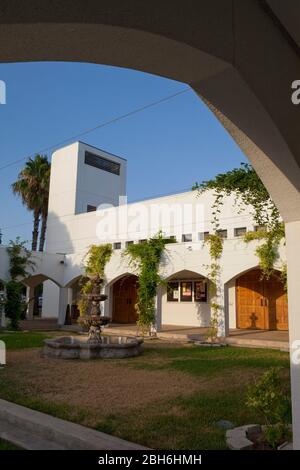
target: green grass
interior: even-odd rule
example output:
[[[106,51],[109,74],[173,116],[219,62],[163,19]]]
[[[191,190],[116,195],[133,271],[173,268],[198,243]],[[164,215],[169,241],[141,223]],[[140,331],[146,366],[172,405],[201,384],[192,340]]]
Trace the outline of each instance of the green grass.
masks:
[[[227,347],[223,348],[208,348],[193,346],[194,347],[176,348],[156,348],[146,350],[143,356],[137,359],[132,365],[133,367],[151,370],[163,370],[172,369],[202,377],[213,377],[233,370],[242,368],[251,369],[264,369],[272,367],[289,367],[289,357],[288,353],[275,350],[242,348]],[[148,360],[145,362],[145,354]]]
[[[52,336],[48,333],[38,332],[33,332],[19,331],[15,332],[11,332],[6,332],[0,335],[0,340],[4,341],[6,345],[8,351],[18,350],[28,348],[35,348],[43,346],[43,340]]]
[[[6,441],[0,440],[0,451],[3,450],[20,450],[20,448]]]
[[[126,368],[129,376],[131,369],[160,370],[164,381],[163,372],[175,371],[184,378],[192,375],[195,380],[201,380],[201,391],[168,399],[160,399],[136,408],[114,410],[108,410],[95,425],[96,429],[155,449],[176,449],[181,450],[204,449],[226,449],[225,432],[216,426],[217,421],[222,419],[232,421],[236,426],[254,422],[261,423],[263,419],[245,406],[245,399],[248,386],[254,378],[260,376],[271,367],[282,367],[283,375],[288,381],[289,367],[289,354],[275,350],[225,347],[227,348],[206,348],[191,346],[162,347],[158,344],[150,347],[146,344],[144,354],[135,358],[109,361],[111,365],[116,367],[116,375],[119,367]],[[89,423],[94,411],[89,407],[81,408],[72,405],[65,396],[65,403],[39,399],[34,388],[34,376],[31,377],[33,386],[28,390],[22,386],[22,377],[5,376],[0,370],[0,397],[60,418],[83,424]],[[45,333],[19,333],[0,334],[0,340],[5,336],[9,349],[17,349],[41,346],[44,338],[49,336]],[[89,393],[88,384],[84,393]],[[109,384],[107,384],[107,393],[109,393]],[[56,365],[59,369],[59,360]]]
[[[229,420],[237,426],[249,423],[262,423],[262,417],[256,414],[245,406],[245,401],[249,380],[249,376],[243,381],[243,372],[249,372],[255,376],[260,375],[270,367],[281,367],[285,376],[289,374],[289,353],[274,350],[241,348],[200,348],[195,346],[186,348],[152,348],[145,351],[145,355],[130,363],[130,367],[152,370],[176,370],[183,373],[210,380],[221,378],[221,385],[214,390],[198,392],[188,396],[151,404],[129,413],[111,414],[104,416],[97,426],[98,430],[157,449],[176,449],[180,450],[203,449],[226,449],[225,432],[216,426],[216,422],[222,419]],[[230,378],[238,370],[242,381],[233,387]]]
[[[153,404],[130,413],[121,415],[111,414],[105,417],[98,423],[97,430],[115,435],[119,437],[157,449],[193,450],[194,449],[213,450],[226,449],[225,431],[217,427],[216,422],[222,419],[226,419],[237,425],[261,421],[261,418],[245,408],[243,391],[239,390],[230,392],[220,391],[205,393],[197,393],[187,397],[179,397],[173,400],[162,403]]]

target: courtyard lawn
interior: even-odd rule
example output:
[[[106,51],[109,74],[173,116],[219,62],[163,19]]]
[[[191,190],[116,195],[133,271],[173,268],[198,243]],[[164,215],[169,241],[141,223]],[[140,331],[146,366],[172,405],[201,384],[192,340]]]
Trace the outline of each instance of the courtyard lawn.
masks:
[[[43,340],[50,337],[51,333],[34,332],[24,331],[7,331],[9,332],[0,333],[0,340],[4,341],[6,345],[6,349],[9,351],[22,349],[29,348],[35,348],[43,346]]]
[[[153,340],[146,342],[144,354],[140,357],[120,360],[72,361],[42,358],[39,349],[8,350],[7,367],[0,371],[0,397],[66,419],[157,449],[226,449],[225,432],[216,426],[217,420],[226,419],[237,425],[261,421],[261,417],[256,415],[245,407],[245,396],[248,386],[269,368],[275,366],[281,367],[283,376],[289,381],[289,354],[273,350],[236,348],[230,347],[209,349],[186,344],[180,345]]]
[[[0,451],[3,450],[20,450],[20,448],[8,442],[1,440],[0,441]]]

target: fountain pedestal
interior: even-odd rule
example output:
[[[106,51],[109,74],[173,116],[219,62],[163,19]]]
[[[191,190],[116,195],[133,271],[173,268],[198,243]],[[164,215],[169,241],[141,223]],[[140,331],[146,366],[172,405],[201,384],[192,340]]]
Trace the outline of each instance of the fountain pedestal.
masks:
[[[109,323],[110,319],[109,317],[105,317],[101,315],[101,309],[100,302],[107,300],[107,295],[101,293],[101,287],[103,283],[103,279],[98,275],[93,276],[89,276],[90,281],[94,284],[91,292],[84,295],[89,304],[87,315],[80,317],[80,322],[88,331],[88,341],[92,342],[101,343],[101,327],[104,325]]]

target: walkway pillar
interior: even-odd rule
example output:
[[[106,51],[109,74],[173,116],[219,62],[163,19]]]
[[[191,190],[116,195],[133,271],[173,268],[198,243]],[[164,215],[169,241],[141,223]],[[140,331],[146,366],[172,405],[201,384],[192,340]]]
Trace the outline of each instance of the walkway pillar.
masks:
[[[26,304],[27,302],[26,319],[29,320],[33,320],[34,304],[35,297],[34,299],[35,288],[32,286],[27,286],[26,291]]]
[[[157,289],[157,294],[155,300],[155,323],[152,327],[151,332],[151,334],[155,334],[161,330],[162,322],[162,303],[163,289],[160,285]]]
[[[103,293],[106,295],[107,295],[107,300],[103,302],[101,302],[101,312],[103,316],[112,318],[112,311],[111,307],[112,303],[112,289],[106,284],[104,287]]]
[[[227,311],[225,303],[225,298],[224,285],[223,281],[219,280],[218,282],[217,291],[217,295],[215,301],[220,307],[219,311],[218,312],[218,328],[217,337],[220,338],[224,338],[229,335],[228,334],[228,322],[226,318],[226,313]]]
[[[300,221],[286,223],[286,245],[288,276],[288,308],[289,330],[290,352],[291,386],[292,407],[293,427],[293,441],[294,449],[300,450]]]
[[[69,294],[69,288],[67,287],[59,287],[59,293],[58,312],[58,324],[60,325],[64,325],[65,320],[66,310],[68,304]]]

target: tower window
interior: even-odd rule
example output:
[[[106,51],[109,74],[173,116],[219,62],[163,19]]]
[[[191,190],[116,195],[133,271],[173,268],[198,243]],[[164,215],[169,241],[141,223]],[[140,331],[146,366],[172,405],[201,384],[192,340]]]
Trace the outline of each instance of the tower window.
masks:
[[[105,171],[118,175],[120,175],[120,163],[116,162],[113,161],[103,157],[99,156],[88,151],[86,151],[85,154],[85,164],[89,165],[102,170]]]

